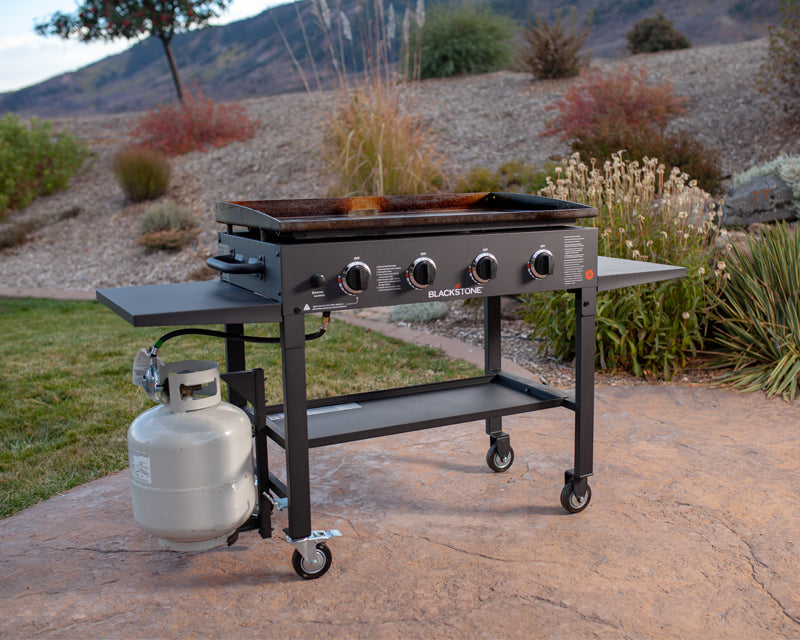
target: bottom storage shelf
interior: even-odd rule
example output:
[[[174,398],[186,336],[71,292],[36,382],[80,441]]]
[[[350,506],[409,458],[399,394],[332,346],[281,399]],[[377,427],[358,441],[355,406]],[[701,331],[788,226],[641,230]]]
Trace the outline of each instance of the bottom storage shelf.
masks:
[[[569,395],[543,385],[502,373],[477,378],[359,394],[307,402],[309,448],[431,428],[471,421],[562,406],[573,408],[574,403]],[[281,404],[267,407],[266,426],[269,437],[281,446],[285,446],[285,418]]]

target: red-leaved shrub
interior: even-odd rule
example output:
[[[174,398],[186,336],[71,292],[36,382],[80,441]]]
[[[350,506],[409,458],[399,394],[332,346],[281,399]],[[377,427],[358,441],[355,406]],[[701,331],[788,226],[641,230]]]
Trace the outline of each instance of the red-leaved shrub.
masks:
[[[174,156],[197,150],[205,151],[209,147],[222,147],[234,141],[242,141],[252,138],[260,121],[251,119],[242,105],[233,103],[216,105],[212,99],[205,97],[198,88],[194,96],[187,91],[183,102],[149,111],[135,123],[130,132],[134,144]]]
[[[663,131],[671,118],[684,112],[686,99],[673,95],[672,84],[668,79],[658,85],[648,85],[645,70],[622,66],[617,71],[606,74],[596,70],[583,73],[580,80],[571,86],[559,101],[547,108],[558,111],[558,115],[547,123],[549,127],[542,135],[561,134],[563,140],[571,141],[602,135],[617,138],[624,138],[627,132],[637,136],[646,129]]]
[[[655,158],[664,164],[668,174],[672,167],[678,167],[698,183],[701,188],[713,193],[719,186],[722,173],[716,153],[708,149],[684,131],[668,132],[667,125],[673,117],[684,112],[686,99],[673,94],[671,83],[667,80],[657,85],[648,84],[645,71],[623,66],[615,72],[604,74],[598,71],[591,71],[583,74],[580,81],[572,85],[558,102],[547,108],[559,112],[542,135],[559,134],[585,160],[593,158],[604,162],[623,149],[631,160]]]

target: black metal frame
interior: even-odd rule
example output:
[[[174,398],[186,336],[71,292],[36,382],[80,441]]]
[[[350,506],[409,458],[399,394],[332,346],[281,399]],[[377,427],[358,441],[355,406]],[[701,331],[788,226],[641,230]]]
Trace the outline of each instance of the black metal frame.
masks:
[[[588,479],[593,473],[594,365],[594,335],[597,291],[590,287],[571,291],[575,297],[576,349],[576,384],[574,396],[501,372],[501,313],[499,296],[484,298],[485,376],[464,380],[363,393],[311,401],[306,399],[305,342],[304,314],[292,313],[281,317],[280,328],[283,386],[283,404],[265,406],[263,370],[245,370],[244,344],[226,340],[227,373],[222,376],[229,385],[231,402],[246,407],[253,423],[256,445],[256,472],[259,490],[259,513],[241,529],[258,529],[263,538],[271,537],[271,515],[273,502],[268,493],[288,499],[288,527],[283,531],[290,540],[301,540],[312,535],[310,500],[309,448],[330,444],[436,427],[485,418],[486,432],[500,457],[505,458],[510,452],[510,437],[502,429],[502,416],[562,406],[575,411],[574,467],[565,472],[565,485],[571,484],[575,495],[580,501],[588,492]],[[406,418],[363,429],[339,428],[324,434],[316,434],[314,420],[309,419],[309,409],[352,403],[366,406],[372,403],[388,403],[399,416],[402,406],[423,405],[426,397],[434,398],[440,406],[440,394],[491,393],[495,389],[513,398],[508,402],[504,396],[491,406],[447,412],[416,421]],[[285,449],[286,459],[286,484],[270,473],[267,453],[267,437]],[[242,325],[226,325],[226,330],[241,334]],[[279,418],[267,418],[280,410],[284,414]]]

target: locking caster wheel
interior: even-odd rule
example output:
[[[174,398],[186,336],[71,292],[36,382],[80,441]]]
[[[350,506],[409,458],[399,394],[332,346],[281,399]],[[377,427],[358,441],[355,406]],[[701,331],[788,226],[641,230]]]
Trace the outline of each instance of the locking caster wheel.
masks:
[[[324,542],[321,542],[316,545],[316,549],[314,557],[311,561],[306,560],[298,550],[295,550],[292,555],[292,564],[295,571],[300,577],[306,580],[316,579],[324,575],[329,569],[332,563],[332,553]]]
[[[573,481],[565,484],[560,497],[562,507],[570,513],[578,513],[584,510],[588,505],[591,499],[591,489],[587,484],[586,492],[581,499],[575,493]]]
[[[487,453],[486,460],[487,466],[494,472],[499,473],[507,471],[513,463],[514,459],[514,453],[513,449],[509,447],[509,452],[507,456],[501,457],[498,453],[496,444],[492,444]]]

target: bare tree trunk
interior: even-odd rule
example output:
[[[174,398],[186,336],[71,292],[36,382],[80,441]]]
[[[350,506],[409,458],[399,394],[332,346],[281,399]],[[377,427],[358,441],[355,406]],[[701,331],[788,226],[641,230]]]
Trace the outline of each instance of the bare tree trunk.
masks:
[[[158,36],[161,39],[168,62],[175,86],[179,102],[183,103],[183,98],[182,87],[176,64],[170,46],[171,35],[162,34]]]

